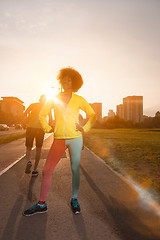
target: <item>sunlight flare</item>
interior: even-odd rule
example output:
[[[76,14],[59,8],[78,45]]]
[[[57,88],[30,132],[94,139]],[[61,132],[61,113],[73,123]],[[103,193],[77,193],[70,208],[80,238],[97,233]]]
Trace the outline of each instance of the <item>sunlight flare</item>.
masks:
[[[47,100],[47,101],[50,100],[54,99],[52,100],[54,100],[56,96],[56,95],[60,93],[60,89],[59,85],[55,85],[55,86],[47,88],[44,92],[45,96],[46,94]]]

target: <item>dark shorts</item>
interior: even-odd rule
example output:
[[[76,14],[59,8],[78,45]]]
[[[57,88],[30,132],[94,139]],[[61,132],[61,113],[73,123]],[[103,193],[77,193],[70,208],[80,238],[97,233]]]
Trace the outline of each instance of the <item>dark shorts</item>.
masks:
[[[26,144],[25,142],[26,147],[33,147],[33,142],[35,138],[36,141],[36,147],[42,147],[44,138],[44,134],[45,134],[43,130],[38,128],[27,128],[26,133]]]

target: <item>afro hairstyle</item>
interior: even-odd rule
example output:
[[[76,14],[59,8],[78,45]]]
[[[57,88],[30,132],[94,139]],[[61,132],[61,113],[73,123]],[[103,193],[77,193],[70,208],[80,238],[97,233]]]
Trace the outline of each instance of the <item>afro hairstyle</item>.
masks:
[[[69,68],[64,68],[59,70],[59,73],[57,77],[57,80],[59,80],[59,83],[62,84],[62,82],[61,82],[63,78],[67,76],[71,78],[72,82],[72,88],[73,92],[77,92],[81,87],[83,85],[83,81],[82,77],[79,72],[74,69],[75,68],[67,67]]]

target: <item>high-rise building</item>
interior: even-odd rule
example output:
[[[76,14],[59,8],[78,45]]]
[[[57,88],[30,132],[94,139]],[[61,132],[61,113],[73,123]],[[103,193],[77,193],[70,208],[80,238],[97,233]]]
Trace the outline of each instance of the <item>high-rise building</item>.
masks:
[[[123,104],[121,104],[117,105],[116,114],[116,115],[125,120],[130,120],[134,122],[135,123],[139,123],[143,121],[143,96],[129,96],[125,98],[123,98]]]
[[[91,106],[95,112],[97,116],[97,120],[101,121],[102,119],[102,103],[90,103]]]
[[[129,96],[125,98],[123,98],[124,117],[125,120],[130,120],[134,122],[135,123],[139,123],[143,121],[143,96]]]
[[[118,106],[117,104],[116,110],[116,114],[119,118],[124,119],[124,105],[123,104],[119,104]]]

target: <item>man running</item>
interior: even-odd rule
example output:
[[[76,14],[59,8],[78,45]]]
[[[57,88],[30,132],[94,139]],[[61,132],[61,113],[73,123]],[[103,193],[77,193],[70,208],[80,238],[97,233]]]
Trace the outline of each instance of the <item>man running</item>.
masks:
[[[27,162],[25,170],[25,173],[28,174],[31,172],[32,163],[31,160],[31,151],[33,146],[33,142],[35,138],[36,144],[36,151],[34,168],[32,172],[32,176],[38,176],[38,173],[37,168],[39,163],[41,152],[41,150],[43,143],[45,133],[39,120],[39,114],[43,109],[46,101],[46,97],[45,95],[41,95],[39,102],[35,103],[32,103],[26,110],[24,114],[23,119],[21,122],[22,125],[27,118],[26,138],[26,144],[25,142],[26,148],[26,158]],[[52,117],[50,111],[49,115],[50,119],[51,122]]]

